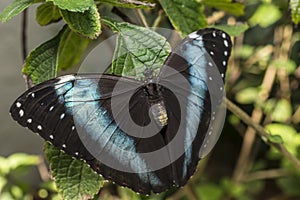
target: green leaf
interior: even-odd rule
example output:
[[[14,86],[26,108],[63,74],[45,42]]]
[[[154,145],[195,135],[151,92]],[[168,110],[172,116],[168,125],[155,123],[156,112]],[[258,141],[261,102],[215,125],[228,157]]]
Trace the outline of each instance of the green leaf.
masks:
[[[277,59],[273,61],[272,60],[272,65],[279,69],[283,69],[286,70],[289,74],[293,74],[296,71],[297,67],[296,63],[292,60],[288,59],[289,60],[283,59],[277,58],[279,59]]]
[[[257,100],[259,91],[258,88],[254,87],[249,87],[244,89],[243,89],[237,93],[235,98],[237,102],[239,102],[241,104],[250,104],[256,101]]]
[[[235,56],[243,59],[247,59],[248,58],[254,54],[254,47],[249,45],[243,45],[239,47],[237,47],[237,50],[235,52]]]
[[[31,5],[35,3],[37,1],[33,0],[14,0],[13,2],[2,11],[2,13],[0,13],[0,20],[3,22],[5,22],[17,15],[27,8]]]
[[[171,50],[169,43],[166,42],[166,38],[149,29],[123,22],[117,22],[112,20],[104,19],[101,21],[111,28],[111,29],[119,34],[118,37],[113,60],[111,68],[109,68],[108,73],[112,73],[117,75],[128,76],[132,76],[138,79],[144,77],[143,73],[146,67],[146,66],[150,66],[156,75],[159,71],[161,66],[169,54]]]
[[[291,103],[285,99],[282,99],[277,102],[277,103],[271,114],[271,118],[273,121],[280,122],[285,122],[291,118],[292,114],[292,110]]]
[[[84,36],[86,36],[90,38],[96,38],[101,32],[100,16],[98,12],[98,10],[95,4],[94,5],[89,8],[89,9],[82,13],[78,12],[72,12],[65,10],[61,10],[61,14],[64,20],[68,25],[74,32],[77,32]]]
[[[118,194],[120,197],[120,199],[137,200],[143,200],[142,196],[138,194],[130,189],[125,187],[118,187]],[[157,197],[159,195],[157,193],[157,196],[155,196],[158,198],[154,198],[157,200],[161,199],[159,198]],[[150,200],[152,199],[148,199],[146,200]]]
[[[281,12],[278,7],[272,4],[266,3],[262,4],[261,4],[256,11],[249,20],[250,25],[253,26],[258,24],[259,25],[264,28],[265,28],[271,25],[277,21],[281,16],[282,15]]]
[[[42,26],[50,24],[50,23],[58,21],[61,17],[58,7],[56,6],[51,2],[47,2],[42,4],[37,8],[36,15],[36,21]]]
[[[46,1],[51,1],[57,6],[61,9],[63,10],[67,10],[73,12],[83,12],[90,9],[94,4],[94,1],[92,0],[48,0]]]
[[[36,84],[50,79],[56,77],[57,73],[58,61],[57,56],[58,58],[58,51],[61,35],[63,33],[64,29],[63,28],[55,37],[48,41],[42,44],[31,52],[27,58],[23,69],[22,72],[27,75],[30,76],[31,80]]]
[[[219,10],[223,10],[236,16],[239,16],[244,15],[244,11],[245,7],[243,4],[236,2],[232,2],[232,0],[204,0],[203,3],[207,6],[213,7],[219,9]]]
[[[0,176],[0,200],[1,198],[2,193],[3,195],[3,190],[7,184],[8,180],[2,176]]]
[[[28,166],[37,165],[40,161],[39,157],[35,155],[30,155],[23,153],[15,153],[6,158],[2,157],[0,157],[0,174],[2,174],[2,175],[10,173],[11,171],[23,166]]]
[[[190,1],[182,0],[159,0],[160,3],[170,20],[173,26],[184,36],[191,33],[192,32],[200,29],[205,27],[206,25],[206,19],[203,13],[203,7],[201,3],[195,0],[188,0]]]
[[[81,57],[84,51],[87,47],[91,40],[78,34],[67,28],[62,35],[61,38],[58,51],[58,69],[67,69],[77,64],[81,61]]]
[[[292,14],[292,19],[293,21],[296,25],[299,24],[300,20],[300,1],[298,0],[290,0],[290,6]]]
[[[280,137],[282,136],[276,135],[270,135],[268,138],[268,139],[270,142],[275,143],[282,144],[283,142],[282,138]]]
[[[235,183],[227,177],[222,179],[220,185],[221,183],[221,188],[228,194],[236,199],[240,199],[241,197],[245,195],[245,193],[246,189],[244,184],[241,184]]]
[[[155,6],[155,4],[154,3],[146,2],[135,0],[126,1],[122,0],[97,0],[102,3],[107,3],[111,5],[119,7],[132,8],[143,8],[145,9],[150,8],[154,8]]]
[[[49,161],[52,173],[53,176],[58,189],[63,198],[67,200],[72,200],[91,199],[100,189],[103,186],[104,182],[100,176],[93,171],[86,163],[80,160],[74,159],[60,150],[59,150],[51,144],[47,142],[45,145],[45,151],[48,162]]]
[[[276,182],[281,189],[283,190],[286,195],[297,196],[299,197],[300,195],[299,184],[300,186],[300,177],[298,176],[291,176],[282,178],[276,180]]]
[[[222,30],[226,32],[231,36],[236,37],[245,32],[249,27],[247,24],[238,24],[233,26],[225,25],[216,25],[212,26],[212,27]]]
[[[283,145],[294,155],[296,155],[298,146],[300,146],[300,136],[294,128],[290,126],[283,124],[276,123],[272,123],[265,126],[266,131],[273,135],[277,135],[281,137],[283,141]]]
[[[197,195],[199,196],[201,200],[218,200],[222,198],[224,192],[222,190],[219,186],[211,183],[204,183],[206,184],[201,184],[197,186],[196,191]]]

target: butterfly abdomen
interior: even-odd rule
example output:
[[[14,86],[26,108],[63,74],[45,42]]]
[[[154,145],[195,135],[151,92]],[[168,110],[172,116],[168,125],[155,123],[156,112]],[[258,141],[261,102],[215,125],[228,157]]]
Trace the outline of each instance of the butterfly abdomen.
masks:
[[[160,127],[163,127],[167,125],[168,123],[168,117],[166,109],[163,101],[159,101],[161,102],[158,102],[154,104],[150,107],[150,112],[152,116],[156,122]]]

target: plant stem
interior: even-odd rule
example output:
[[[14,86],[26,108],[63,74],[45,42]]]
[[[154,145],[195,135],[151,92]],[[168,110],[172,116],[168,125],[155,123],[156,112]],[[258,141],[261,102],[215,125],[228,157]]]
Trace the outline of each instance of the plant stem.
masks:
[[[233,179],[235,182],[239,182],[247,170],[248,171],[251,167],[251,163],[250,156],[253,145],[256,137],[255,136],[255,129],[248,127],[244,136],[243,142],[239,157],[233,174]],[[271,65],[267,68],[261,87],[262,89],[259,95],[259,98],[257,102],[262,102],[268,99],[269,95],[270,92],[274,83],[277,71],[276,67],[275,67]],[[275,60],[280,54],[280,46],[282,42],[282,30],[280,26],[275,32],[274,41],[275,45],[273,57]],[[263,112],[260,107],[255,107],[252,113],[252,119],[256,124],[260,124],[261,120],[263,117]]]
[[[160,23],[162,19],[163,10],[159,10],[158,12],[158,16],[157,17],[153,23],[152,27],[154,28],[158,27],[158,26]]]
[[[281,169],[271,169],[269,170],[263,170],[247,174],[248,175],[244,176],[242,180],[245,181],[253,181],[257,180],[272,179],[283,177],[290,175],[290,174],[287,170]]]
[[[149,26],[148,25],[145,17],[144,14],[143,14],[141,9],[136,9],[136,12],[140,20],[144,27],[148,28]]]
[[[28,53],[27,52],[28,47],[27,46],[27,17],[28,11],[26,8],[23,12],[22,18],[21,35],[21,39],[22,57],[24,64],[26,59]],[[28,75],[24,74],[23,73],[23,77],[25,81],[27,89],[32,87],[34,85],[31,79]]]
[[[298,171],[300,171],[300,161],[295,157],[281,144],[273,142],[269,140],[268,139],[270,135],[271,134],[267,133],[263,127],[253,121],[249,115],[248,115],[242,110],[232,102],[226,98],[227,109],[229,110],[237,116],[244,122],[249,126],[251,126],[259,136],[271,146],[278,150],[283,156],[291,162]]]
[[[23,60],[24,62],[27,56],[27,15],[28,11],[26,8],[23,12],[22,17],[22,26],[21,39],[22,55]]]

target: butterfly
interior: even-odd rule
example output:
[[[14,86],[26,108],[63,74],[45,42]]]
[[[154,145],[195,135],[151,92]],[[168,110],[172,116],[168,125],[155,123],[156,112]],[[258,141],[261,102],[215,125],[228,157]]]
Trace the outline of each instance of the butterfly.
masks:
[[[143,80],[138,80],[131,77],[124,77],[111,74],[71,74],[58,77],[39,84],[26,91],[12,104],[10,111],[12,118],[21,125],[37,133],[44,139],[71,156],[86,161],[94,171],[122,186],[126,186],[141,194],[160,193],[174,186],[183,186],[195,172],[199,160],[210,151],[218,137],[218,131],[213,126],[217,116],[218,106],[224,94],[224,81],[228,60],[230,56],[232,44],[228,34],[220,30],[212,28],[208,28],[191,33],[179,43],[166,59],[158,74],[153,73],[151,67],[145,67]]]

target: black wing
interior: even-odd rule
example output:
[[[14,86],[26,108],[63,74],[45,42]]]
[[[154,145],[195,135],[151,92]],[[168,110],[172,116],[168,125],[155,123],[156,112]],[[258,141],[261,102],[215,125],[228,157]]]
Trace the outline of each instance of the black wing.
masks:
[[[172,178],[172,174],[170,166],[166,166],[160,169],[153,165],[146,157],[148,152],[152,152],[165,146],[165,143],[163,134],[155,134],[150,137],[143,137],[146,128],[150,121],[148,113],[150,105],[144,91],[144,86],[139,82],[131,79],[107,75],[66,75],[42,83],[29,89],[15,101],[10,110],[13,119],[23,126],[37,133],[45,139],[68,154],[77,158],[85,160],[93,169],[105,178],[124,186],[128,187],[139,193],[148,194],[152,191],[157,192],[161,192],[169,188],[173,185]],[[164,150],[159,153],[159,159],[165,160],[169,160],[168,151]],[[134,124],[129,122],[129,117],[132,117]],[[129,106],[126,108],[126,101],[129,101]],[[130,127],[136,123],[136,127]],[[128,133],[124,132],[128,129]]]
[[[148,113],[152,104],[145,90],[147,86],[137,81],[127,78],[109,75],[67,75],[44,82],[28,90],[15,101],[10,110],[13,118],[23,126],[27,127],[70,155],[85,160],[97,172],[106,178],[143,194],[148,194],[152,191],[161,192],[174,185],[183,186],[193,173],[200,158],[208,148],[207,141],[213,135],[208,132],[211,119],[211,97],[209,87],[210,68],[219,70],[219,74],[225,72],[231,45],[228,35],[223,32],[213,29],[207,29],[203,32],[193,33],[185,39],[169,57],[165,64],[169,68],[163,67],[159,76],[160,92],[166,108],[168,119],[168,124],[161,128],[151,120]],[[225,57],[220,54],[226,52],[221,45],[225,45],[227,53]],[[149,137],[149,131],[155,133]],[[215,47],[222,50],[214,50]]]
[[[159,83],[170,89],[176,96],[179,100],[181,107],[177,108],[172,105],[172,101],[167,93],[164,93],[164,98],[166,102],[166,106],[172,114],[177,110],[181,108],[181,123],[182,129],[177,130],[177,134],[181,134],[183,142],[179,144],[179,149],[184,152],[182,156],[175,161],[172,166],[174,172],[173,176],[174,180],[177,185],[184,185],[194,172],[200,159],[210,152],[219,137],[223,125],[226,109],[222,103],[222,99],[224,94],[224,80],[228,61],[231,51],[231,42],[230,38],[224,31],[211,28],[201,30],[190,34],[181,42],[169,56],[161,70],[159,78]],[[166,136],[168,142],[170,142],[174,132],[167,129]],[[170,153],[171,159],[178,157],[171,148]],[[178,113],[173,115],[179,117]]]

